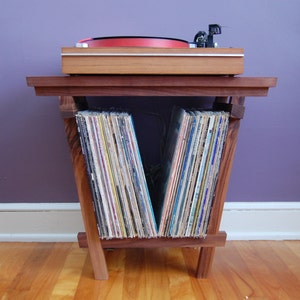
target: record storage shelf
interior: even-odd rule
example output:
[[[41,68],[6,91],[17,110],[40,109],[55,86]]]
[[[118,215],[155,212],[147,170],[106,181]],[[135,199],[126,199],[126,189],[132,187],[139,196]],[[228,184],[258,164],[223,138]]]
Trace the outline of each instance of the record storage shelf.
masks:
[[[276,86],[277,79],[273,77],[244,77],[222,76],[184,75],[132,75],[128,74],[124,75],[113,74],[109,75],[42,76],[36,77],[27,77],[27,85],[35,88],[36,96],[58,96],[60,109],[64,122],[66,134],[70,150],[76,185],[81,208],[85,232],[77,234],[80,247],[88,247],[95,279],[107,279],[109,276],[103,248],[143,248],[166,247],[200,247],[200,252],[195,274],[199,278],[207,278],[213,262],[215,247],[224,246],[226,242],[226,232],[219,231],[223,208],[226,196],[238,135],[241,120],[244,114],[245,109],[244,105],[246,96],[257,97],[267,96],[269,88]],[[93,209],[92,195],[86,170],[84,157],[82,153],[75,117],[76,112],[89,108],[85,96],[166,96],[170,97],[205,96],[213,96],[215,100],[212,107],[213,110],[224,110],[230,113],[229,127],[224,147],[214,199],[206,238],[152,238],[148,239],[136,238],[103,240],[99,238],[96,220]]]

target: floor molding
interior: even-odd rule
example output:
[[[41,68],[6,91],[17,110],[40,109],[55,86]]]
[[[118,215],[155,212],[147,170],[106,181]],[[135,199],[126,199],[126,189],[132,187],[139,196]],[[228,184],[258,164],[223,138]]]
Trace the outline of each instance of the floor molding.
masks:
[[[221,229],[226,231],[228,235],[228,240],[300,240],[300,202],[230,202],[225,203],[221,225]]]
[[[77,240],[77,232],[84,231],[81,215],[79,203],[4,203],[0,203],[0,241],[52,242],[71,242]],[[228,240],[300,240],[300,202],[228,202],[225,203],[221,226],[221,230],[225,230],[228,236]]]

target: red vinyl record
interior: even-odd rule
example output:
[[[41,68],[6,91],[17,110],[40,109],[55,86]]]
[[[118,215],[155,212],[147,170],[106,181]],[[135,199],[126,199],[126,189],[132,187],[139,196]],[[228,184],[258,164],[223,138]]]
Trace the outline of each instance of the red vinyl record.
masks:
[[[86,44],[90,47],[147,47],[170,48],[189,48],[189,43],[184,40],[171,38],[155,37],[130,36],[129,36],[117,36],[113,37],[107,37],[89,38],[81,40],[77,43],[82,44]]]

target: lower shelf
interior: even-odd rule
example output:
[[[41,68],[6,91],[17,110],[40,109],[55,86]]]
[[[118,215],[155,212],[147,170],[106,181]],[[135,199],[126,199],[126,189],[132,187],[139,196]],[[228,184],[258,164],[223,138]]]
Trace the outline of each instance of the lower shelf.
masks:
[[[101,239],[101,244],[103,248],[147,248],[170,247],[213,247],[224,246],[226,242],[227,233],[221,230],[218,234],[213,234],[208,235],[204,238],[167,238],[163,237],[153,238],[136,238],[116,239],[112,239],[108,240],[104,239]],[[80,247],[84,248],[88,247],[87,239],[85,231],[78,233],[78,241]]]

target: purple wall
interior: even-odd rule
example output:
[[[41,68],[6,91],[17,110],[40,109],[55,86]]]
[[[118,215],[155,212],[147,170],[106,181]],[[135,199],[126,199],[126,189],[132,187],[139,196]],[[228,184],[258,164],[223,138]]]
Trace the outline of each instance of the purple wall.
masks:
[[[271,90],[267,98],[247,98],[246,114],[242,124],[227,201],[300,201],[300,139],[300,119],[298,115],[300,108],[298,95],[300,60],[299,56],[300,40],[300,2],[296,0],[285,1],[275,0],[259,0],[245,1],[235,0],[202,2],[198,0],[184,1],[175,0],[157,1],[122,0],[110,1],[89,0],[85,1],[62,0],[42,1],[33,0],[23,1],[11,0],[2,2],[0,13],[0,36],[1,40],[0,77],[1,98],[0,103],[0,202],[73,202],[77,199],[68,150],[64,135],[63,124],[58,111],[58,100],[53,97],[36,97],[33,89],[26,86],[25,77],[29,75],[61,75],[60,48],[64,46],[73,46],[78,39],[93,36],[126,35],[151,35],[175,37],[191,41],[198,30],[206,30],[209,23],[218,23],[223,25],[223,35],[215,37],[221,47],[243,47],[245,51],[245,76],[278,76],[278,86]]]

